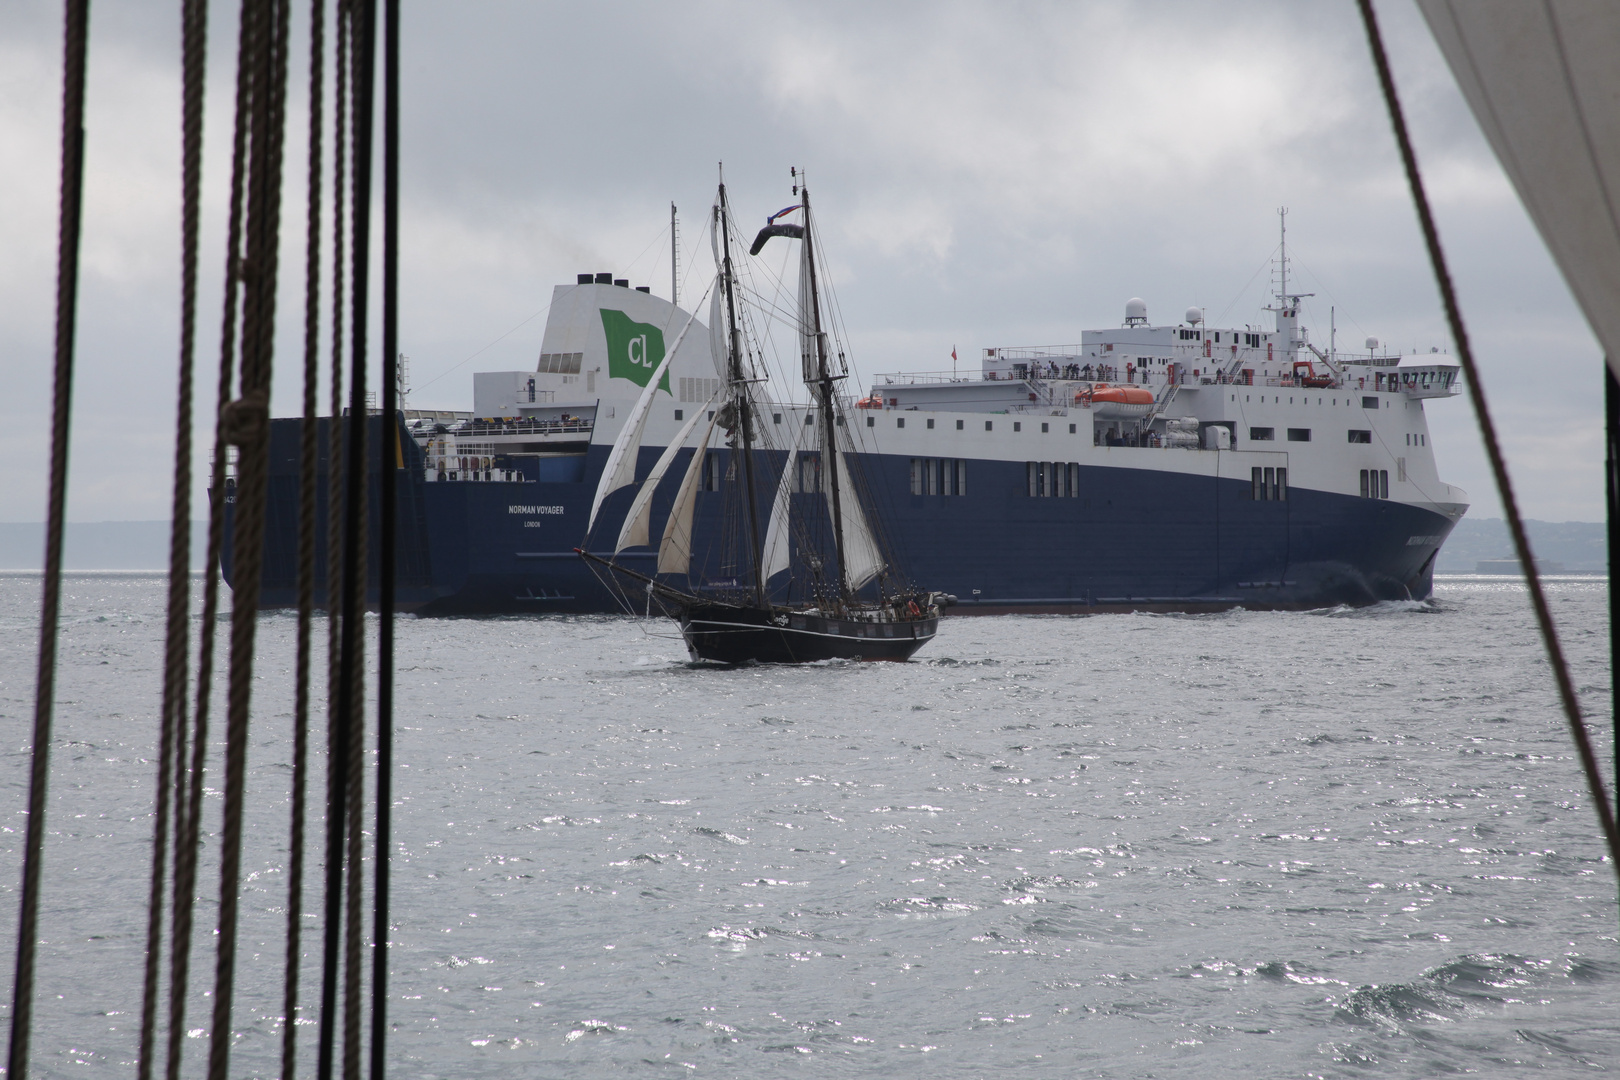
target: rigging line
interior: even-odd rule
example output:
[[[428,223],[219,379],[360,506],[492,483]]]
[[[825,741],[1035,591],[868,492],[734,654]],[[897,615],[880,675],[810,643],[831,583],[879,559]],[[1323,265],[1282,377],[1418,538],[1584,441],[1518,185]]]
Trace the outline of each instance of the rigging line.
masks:
[[[7,1075],[16,1080],[26,1079],[31,1031],[41,877],[57,655],[64,520],[68,462],[83,185],[85,84],[89,0],[67,0],[65,10],[62,142],[57,297],[51,451],[46,544],[26,830]]]
[[[1620,532],[1615,523],[1620,520],[1620,386],[1607,356],[1604,363],[1605,381],[1605,410],[1606,450],[1605,471],[1608,532],[1607,545],[1609,580],[1613,582],[1620,567],[1617,551],[1620,546]],[[1609,599],[1610,613],[1611,707],[1615,727],[1613,748],[1616,776],[1620,778],[1620,695],[1615,694],[1614,681],[1616,672],[1620,672],[1620,619],[1616,619],[1617,611],[1616,596],[1611,588]],[[1620,781],[1616,781],[1616,813],[1620,815]]]
[[[483,347],[456,364],[423,383],[413,385],[413,393],[418,392],[470,362],[543,314],[548,314],[552,305],[549,301],[546,306],[540,309]]]
[[[365,438],[370,425],[366,396],[371,215],[375,72],[375,0],[361,0],[354,4],[354,76],[353,97],[354,167],[351,180],[353,206],[351,356],[350,455],[346,562],[353,572],[346,575],[346,609],[341,663],[345,711],[342,728],[347,739],[346,766],[347,824],[344,932],[343,1080],[359,1080],[362,1036],[362,815],[365,719],[364,702],[364,616],[368,590],[369,512],[366,506],[370,484]],[[384,461],[378,461],[379,481]]]
[[[327,618],[327,758],[328,766],[321,992],[317,1038],[317,1075],[325,1080],[331,1076],[333,1050],[338,938],[341,916],[341,880],[344,819],[341,810],[346,772],[342,763],[347,744],[339,736],[344,597],[344,423],[342,410],[345,288],[346,158],[351,148],[348,137],[350,3],[340,0],[334,9],[333,106],[333,149],[332,310],[330,398],[328,433],[326,600]]]
[[[1371,0],[1357,0],[1434,271],[1484,443],[1536,615],[1573,741],[1577,748],[1589,790],[1610,855],[1611,868],[1620,877],[1620,839],[1592,745],[1581,714],[1579,702],[1553,621],[1501,450],[1445,259],[1396,91]]]
[[[1237,305],[1252,286],[1258,275],[1270,265],[1277,250],[1277,246],[1274,246],[1269,254],[1234,297],[1216,317],[1212,324],[1220,325],[1224,320],[1233,307]]]
[[[219,565],[223,545],[224,497],[211,498],[203,607],[198,630],[199,644],[189,772],[184,775],[184,799],[177,799],[175,876],[166,1075],[171,1080],[180,1078],[195,901],[196,867],[201,821],[220,585]],[[235,324],[238,290],[242,277],[238,256],[242,240],[243,165],[247,134],[249,28],[245,22],[238,28],[237,89],[234,118],[221,340],[215,411],[216,421],[230,400],[235,362]],[[224,495],[228,452],[220,425],[216,422],[209,491]],[[177,796],[182,775],[177,774]]]
[[[227,1080],[235,983],[243,821],[269,467],[269,398],[272,376],[278,267],[281,184],[284,146],[290,0],[243,0],[242,19],[257,18],[252,95],[247,243],[241,338],[241,396],[219,415],[219,428],[240,449],[233,540],[233,591],[227,705],[223,819],[220,841],[220,880],[217,955],[208,1073],[210,1080]]]
[[[182,0],[183,75],[182,129],[182,286],[174,477],[171,510],[171,548],[153,852],[137,1078],[150,1080],[154,1064],[162,948],[163,907],[170,820],[183,792],[177,790],[171,806],[170,785],[184,775],[184,761],[189,633],[192,418],[202,128],[206,66],[206,0]]]
[[[319,326],[323,115],[325,0],[311,0],[309,116],[304,383],[300,444],[294,733],[289,842],[287,925],[284,978],[281,1080],[293,1080],[296,1073],[296,1034],[300,975],[309,729],[311,629],[314,584],[317,460],[317,395],[319,376]]]
[[[384,76],[383,259],[382,265],[383,407],[378,465],[381,489],[377,738],[372,965],[372,1017],[370,1051],[370,1080],[384,1080],[386,1059],[390,849],[391,845],[391,780],[392,760],[397,477],[401,468],[397,392],[397,330],[399,142],[399,0],[385,0]]]

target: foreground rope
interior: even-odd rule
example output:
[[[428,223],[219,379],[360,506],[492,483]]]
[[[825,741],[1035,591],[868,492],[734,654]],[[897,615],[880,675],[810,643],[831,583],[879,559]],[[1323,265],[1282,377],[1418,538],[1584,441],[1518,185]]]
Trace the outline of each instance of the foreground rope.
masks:
[[[1484,443],[1527,585],[1571,734],[1577,748],[1589,790],[1608,847],[1612,870],[1620,876],[1620,839],[1593,748],[1581,714],[1579,702],[1553,621],[1485,398],[1481,377],[1472,352],[1402,113],[1371,0],[1358,0],[1365,27],[1435,274]]]
[[[284,982],[281,1080],[293,1080],[296,1073],[296,1022],[298,1010],[308,755],[310,657],[314,575],[317,462],[317,386],[319,375],[320,217],[323,101],[324,0],[311,0],[311,16],[306,255],[305,354],[301,435],[297,571],[297,641],[296,645],[293,768],[289,838],[287,929]]]
[[[206,66],[206,0],[182,0],[182,250],[181,309],[173,491],[171,506],[171,547],[152,868],[137,1080],[151,1080],[154,1064],[162,943],[163,903],[171,808],[169,784],[184,773],[184,760],[189,632],[192,412],[202,128]]]
[[[85,79],[89,7],[88,0],[67,0],[65,14],[62,142],[57,299],[51,449],[45,557],[29,791],[7,1077],[22,1080],[27,1076],[31,1028],[51,732],[53,715],[72,387],[83,181]]]

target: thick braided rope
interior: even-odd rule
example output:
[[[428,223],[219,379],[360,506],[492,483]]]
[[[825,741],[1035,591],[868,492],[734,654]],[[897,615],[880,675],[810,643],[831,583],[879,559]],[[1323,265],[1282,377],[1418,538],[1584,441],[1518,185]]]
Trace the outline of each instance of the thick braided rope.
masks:
[[[162,946],[163,906],[171,808],[170,784],[184,772],[189,622],[190,505],[195,327],[202,128],[206,66],[206,1],[182,0],[183,91],[182,96],[182,262],[181,315],[174,476],[171,509],[171,551],[154,838],[137,1080],[151,1080],[154,1064]]]
[[[239,484],[233,558],[234,572],[224,794],[224,818],[220,842],[220,890],[217,953],[209,1065],[209,1080],[228,1080],[240,888],[241,840],[257,622],[261,578],[269,445],[268,408],[273,361],[288,49],[289,0],[243,0],[243,19],[255,8],[257,17],[249,181],[247,271],[252,275],[244,294],[242,341],[242,396],[230,406],[235,415],[222,418],[240,449]]]
[[[1620,876],[1620,835],[1602,781],[1596,757],[1581,714],[1579,702],[1534,559],[1483,390],[1483,382],[1475,362],[1396,91],[1371,0],[1358,0],[1376,67],[1451,330],[1466,377],[1467,386],[1534,609],[1569,729],[1582,765],[1589,790],[1609,852],[1613,871]]]
[[[82,194],[84,89],[88,32],[88,0],[68,0],[65,6],[62,149],[58,285],[47,528],[30,779],[7,1077],[23,1080],[27,1073],[31,1030],[38,918],[55,680],[71,405]]]
[[[300,454],[297,609],[293,767],[289,837],[288,902],[284,985],[281,1080],[293,1080],[296,1072],[296,1024],[299,984],[309,728],[311,625],[313,603],[317,462],[317,385],[319,376],[320,214],[322,153],[322,107],[325,0],[311,0],[311,17],[306,252],[305,356]]]

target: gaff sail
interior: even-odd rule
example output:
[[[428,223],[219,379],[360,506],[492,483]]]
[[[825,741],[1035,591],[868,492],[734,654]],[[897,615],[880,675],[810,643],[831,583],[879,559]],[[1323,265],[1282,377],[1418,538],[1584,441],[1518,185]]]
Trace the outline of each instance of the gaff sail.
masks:
[[[661,541],[656,571],[662,574],[687,574],[690,568],[692,525],[697,490],[708,448],[719,416],[717,411],[696,448],[670,512]]]
[[[655,395],[670,363],[695,320],[696,313],[703,300],[699,301],[650,378],[634,405],[612,447],[595,494],[586,530],[588,534],[604,500],[612,492],[635,482],[635,467],[645,422]]]
[[[790,447],[775,495],[765,537],[762,555],[762,577],[768,581],[772,576],[789,568],[791,559],[791,542],[790,519],[792,481],[797,462],[798,452]]]
[[[630,546],[646,546],[649,541],[649,525],[652,499],[659,484],[678,453],[702,418],[705,410],[714,404],[716,398],[712,397],[684,425],[663,452],[639,490],[628,512],[613,550],[617,553]]]
[[[857,590],[875,578],[886,567],[880,548],[870,529],[851,480],[844,453],[834,447],[829,447],[836,466],[839,490],[849,495],[840,502],[840,552],[843,562],[843,572],[850,591]]]

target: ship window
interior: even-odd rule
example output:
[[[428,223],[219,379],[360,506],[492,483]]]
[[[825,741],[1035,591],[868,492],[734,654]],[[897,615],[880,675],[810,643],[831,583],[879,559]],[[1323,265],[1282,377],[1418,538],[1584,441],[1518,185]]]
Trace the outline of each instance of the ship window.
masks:
[[[1274,441],[1274,428],[1268,427],[1250,427],[1249,437],[1251,441]]]
[[[674,411],[674,420],[678,422],[684,420],[683,410],[678,409]]]
[[[1419,446],[1426,446],[1426,434],[1419,434]]]
[[[1038,462],[1026,462],[1027,494],[1031,497],[1038,496],[1039,476]]]
[[[958,418],[955,425],[957,430],[964,430],[964,421]]]
[[[1255,466],[1251,471],[1252,490],[1251,497],[1254,501],[1262,501],[1267,493],[1263,485],[1263,469]],[[1362,478],[1365,482],[1365,472]]]
[[[926,420],[926,428],[932,430],[935,426],[935,421],[932,417]]]
[[[1384,499],[1389,499],[1389,483],[1387,470],[1379,470],[1379,498]]]
[[[1379,402],[1377,396],[1362,396],[1362,405],[1363,409],[1379,409]]]
[[[813,424],[814,420],[813,413],[807,412],[805,416],[805,425],[809,426]]]
[[[955,459],[955,466],[956,477],[955,492],[957,496],[966,496],[966,459]]]
[[[1293,442],[1307,442],[1311,441],[1311,429],[1305,428],[1289,428],[1287,431],[1287,440]]]
[[[1369,486],[1369,470],[1364,469],[1359,472],[1359,497],[1366,498],[1370,497]]]
[[[984,424],[985,431],[993,431],[993,421],[986,420]]]
[[[773,413],[773,423],[779,425],[781,424],[782,420],[782,413]]]
[[[1021,422],[1013,422],[1013,429],[1016,433],[1021,431]]]
[[[1069,424],[1069,434],[1075,434],[1077,430],[1077,426],[1074,424]]]
[[[896,424],[897,428],[903,429],[905,426],[905,418],[901,417],[896,419]]]
[[[1286,501],[1288,497],[1287,468],[1277,468],[1276,473],[1276,480],[1273,489],[1273,500]]]
[[[845,419],[842,415],[835,416],[835,426],[843,426]]]
[[[875,427],[875,417],[870,415],[866,417],[866,425],[870,428]]]
[[[1348,432],[1348,442],[1354,444],[1371,444],[1371,430],[1359,429],[1350,429]]]
[[[1067,471],[1063,463],[1056,462],[1052,464],[1052,494],[1056,497],[1065,497],[1069,494],[1066,488]]]

